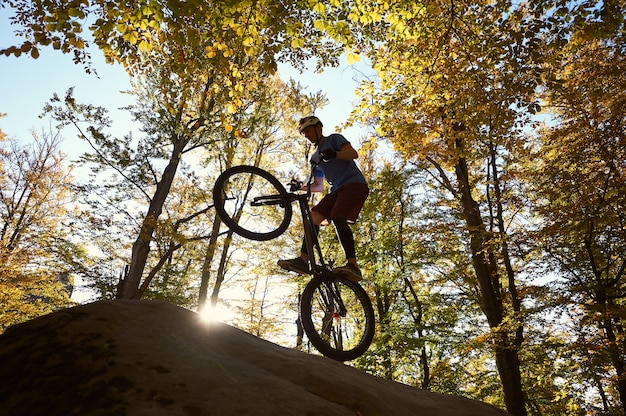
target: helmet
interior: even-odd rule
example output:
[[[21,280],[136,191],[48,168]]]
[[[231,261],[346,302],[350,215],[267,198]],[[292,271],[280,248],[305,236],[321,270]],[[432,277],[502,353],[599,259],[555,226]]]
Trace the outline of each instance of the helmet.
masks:
[[[301,119],[299,123],[299,132],[302,133],[305,128],[319,124],[323,127],[323,125],[321,121],[315,116],[309,116]]]

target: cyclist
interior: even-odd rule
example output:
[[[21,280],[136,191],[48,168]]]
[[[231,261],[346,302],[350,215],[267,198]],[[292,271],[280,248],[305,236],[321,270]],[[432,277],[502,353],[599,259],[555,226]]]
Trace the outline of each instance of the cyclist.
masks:
[[[323,124],[316,116],[308,116],[299,121],[299,132],[307,138],[317,149],[311,157],[311,162],[320,162],[314,174],[314,179],[311,188],[311,192],[320,192],[324,189],[324,177],[331,186],[330,192],[321,199],[319,203],[310,210],[316,233],[321,225],[327,225],[332,222],[344,251],[347,261],[346,265],[334,269],[333,273],[340,274],[353,281],[358,281],[362,279],[362,275],[356,259],[354,237],[349,225],[355,223],[369,193],[369,189],[364,176],[353,160],[358,158],[358,154],[345,137],[336,133],[325,137],[322,132]],[[308,257],[305,244],[303,241],[300,256],[289,260],[279,260],[277,264],[283,269],[302,274],[309,274]]]

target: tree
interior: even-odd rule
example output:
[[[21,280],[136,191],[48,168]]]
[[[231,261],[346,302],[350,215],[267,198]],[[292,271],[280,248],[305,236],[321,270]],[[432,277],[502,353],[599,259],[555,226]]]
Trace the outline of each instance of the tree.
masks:
[[[151,242],[182,157],[205,146],[216,149],[215,144],[222,139],[220,133],[224,131],[234,133],[231,121],[237,110],[217,105],[228,103],[233,92],[216,86],[222,82],[227,83],[227,79],[216,79],[217,74],[209,72],[196,73],[192,84],[188,74],[183,77],[172,76],[169,55],[164,53],[163,60],[153,72],[143,77],[136,92],[139,98],[137,106],[131,109],[136,120],[141,122],[148,137],[141,140],[135,150],[130,135],[122,139],[109,137],[104,130],[110,122],[106,117],[106,110],[89,105],[76,103],[70,91],[62,101],[58,96],[47,109],[60,122],[72,125],[78,129],[80,137],[88,141],[95,151],[82,159],[86,162],[95,162],[99,173],[109,170],[116,172],[119,190],[132,190],[137,196],[143,196],[148,206],[146,213],[141,221],[141,228],[133,245],[130,266],[116,296],[124,298],[139,298],[143,292],[141,280],[149,255]],[[245,91],[250,94],[254,80],[258,78],[257,66],[252,63],[246,67],[248,84]],[[86,130],[81,129],[82,122],[93,123]],[[162,168],[159,160],[167,161]],[[162,169],[160,179],[156,172]]]
[[[493,346],[507,410],[513,414],[522,415],[526,413],[518,353],[523,341],[523,317],[517,279],[508,248],[509,234],[517,211],[514,193],[505,192],[504,180],[523,143],[522,127],[538,109],[536,95],[541,73],[540,34],[548,26],[541,9],[530,11],[507,2],[462,4],[435,1],[419,3],[402,2],[393,4],[372,2],[353,9],[355,25],[365,26],[362,30],[369,34],[380,33],[379,41],[366,50],[379,77],[378,85],[368,81],[362,87],[361,120],[376,120],[378,134],[389,139],[405,158],[431,173],[433,184],[441,188],[442,202],[454,209],[466,240],[465,251],[471,260],[482,309],[490,330],[485,339]]]
[[[0,130],[0,221],[0,284],[2,288],[2,309],[0,315],[0,329],[18,323],[71,304],[70,298],[75,274],[88,268],[84,251],[71,238],[71,215],[73,195],[70,189],[71,174],[64,164],[64,157],[59,150],[60,139],[58,135],[34,136],[33,144],[23,145],[14,139],[10,139]]]
[[[557,303],[568,302],[572,311],[569,315],[574,331],[565,343],[572,356],[584,369],[586,381],[596,392],[599,399],[594,411],[623,413],[626,409],[626,362],[624,346],[624,290],[626,259],[624,205],[626,201],[625,174],[626,117],[624,113],[626,84],[624,73],[626,66],[619,40],[623,35],[614,36],[610,30],[605,41],[588,35],[602,26],[591,23],[581,29],[568,46],[556,56],[563,64],[551,80],[547,103],[555,112],[554,126],[546,126],[539,139],[536,155],[541,163],[530,167],[535,207],[545,224],[537,232],[548,262],[565,277],[556,290],[568,295]],[[614,387],[622,407],[618,410],[610,393]]]

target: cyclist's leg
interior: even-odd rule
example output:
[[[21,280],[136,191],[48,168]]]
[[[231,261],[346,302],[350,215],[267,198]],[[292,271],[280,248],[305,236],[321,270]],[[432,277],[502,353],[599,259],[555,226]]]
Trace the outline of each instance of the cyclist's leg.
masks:
[[[356,263],[356,258],[355,245],[353,233],[347,221],[342,219],[333,219],[332,222],[335,228],[339,241],[343,248],[346,258],[348,262]]]
[[[342,275],[346,278],[353,281],[358,281],[362,279],[362,274],[358,265],[356,257],[354,238],[352,231],[346,220],[333,219],[333,223],[335,227],[338,238],[343,248],[347,262],[345,266],[337,267],[333,269],[333,273]]]
[[[357,263],[355,248],[354,236],[349,225],[355,223],[369,193],[367,185],[359,183],[354,183],[345,186],[338,193],[337,199],[330,216],[335,227],[338,238],[344,250],[346,256],[347,264],[342,267],[335,268],[334,272],[345,275],[352,280],[359,280],[362,278],[360,270]]]

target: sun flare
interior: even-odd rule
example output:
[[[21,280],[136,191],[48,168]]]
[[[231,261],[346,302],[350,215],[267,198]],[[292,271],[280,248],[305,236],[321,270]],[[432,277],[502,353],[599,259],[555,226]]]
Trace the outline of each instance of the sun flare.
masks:
[[[209,322],[216,322],[227,323],[232,321],[235,317],[235,312],[227,306],[223,304],[212,305],[208,304],[199,312],[200,317],[202,321]]]

